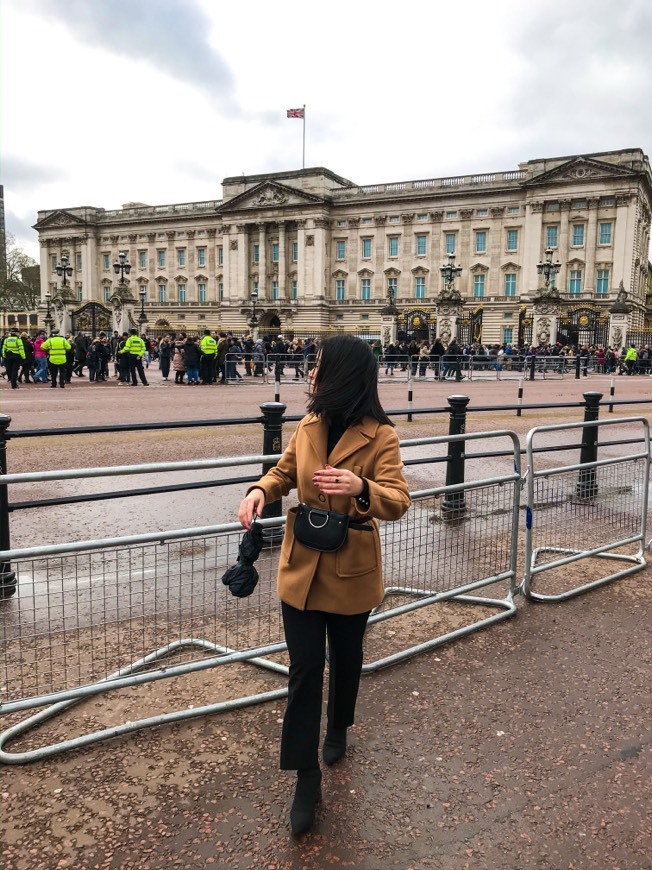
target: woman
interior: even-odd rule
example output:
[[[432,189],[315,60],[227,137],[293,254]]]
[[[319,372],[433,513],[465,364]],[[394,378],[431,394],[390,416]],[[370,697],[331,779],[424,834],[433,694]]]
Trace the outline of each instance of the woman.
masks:
[[[184,348],[186,339],[186,334],[182,332],[174,343],[173,348],[172,369],[175,373],[175,384],[184,384],[184,378],[186,371],[184,352]]]
[[[192,336],[188,336],[183,346],[184,363],[187,373],[187,385],[199,385],[199,368],[201,355],[197,337]]]
[[[290,661],[289,693],[281,740],[281,769],[298,770],[296,790],[290,816],[292,832],[298,835],[311,827],[320,793],[321,775],[318,756],[326,634],[329,647],[329,693],[323,761],[330,766],[345,754],[348,728],[353,722],[363,656],[362,641],[370,610],[381,603],[384,594],[377,519],[398,520],[408,509],[410,500],[402,469],[398,438],[379,401],[377,389],[377,363],[369,344],[352,336],[340,335],[324,340],[310,376],[311,388],[307,416],[301,421],[279,463],[250,489],[240,506],[238,519],[249,530],[254,515],[261,516],[265,504],[278,500],[296,486],[300,502],[310,507],[347,514],[353,524],[342,547],[335,552],[323,552],[305,547],[294,537],[295,513],[290,510],[279,561],[278,588]]]
[[[172,354],[172,343],[170,335],[166,335],[161,341],[158,350],[158,354],[159,364],[162,376],[162,380],[167,381],[169,380],[169,376]]]
[[[33,378],[32,382],[37,383],[32,372],[34,361],[34,346],[27,332],[22,332],[20,336],[24,349],[25,357],[21,362],[21,368],[18,377],[18,381],[21,383],[24,377],[26,383],[30,383],[30,375],[31,373]]]

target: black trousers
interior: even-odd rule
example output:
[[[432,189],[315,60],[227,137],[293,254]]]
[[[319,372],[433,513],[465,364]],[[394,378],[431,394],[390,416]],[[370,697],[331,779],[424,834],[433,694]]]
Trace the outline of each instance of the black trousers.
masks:
[[[217,367],[215,355],[203,354],[200,360],[200,372],[203,383],[210,384],[215,383],[216,379],[216,371]]]
[[[137,379],[136,374],[138,373],[140,380],[143,385],[147,385],[147,380],[144,371],[142,358],[130,354],[129,361],[129,371],[133,385],[137,385]]]
[[[49,361],[48,363],[51,379],[51,388],[57,385],[57,374],[59,377],[60,386],[63,387],[65,383],[67,363],[59,364],[55,364]]]
[[[328,635],[329,655],[329,688],[327,710],[327,719],[330,726],[341,729],[353,724],[363,658],[363,639],[369,612],[353,615],[332,614],[321,611],[301,611],[282,602],[282,615],[290,660],[289,691],[282,732],[280,769],[293,770],[317,767],[322,705],[326,642]]]
[[[21,357],[7,354],[4,359],[5,366],[8,380],[9,380],[13,389],[17,386],[17,378],[23,362]]]

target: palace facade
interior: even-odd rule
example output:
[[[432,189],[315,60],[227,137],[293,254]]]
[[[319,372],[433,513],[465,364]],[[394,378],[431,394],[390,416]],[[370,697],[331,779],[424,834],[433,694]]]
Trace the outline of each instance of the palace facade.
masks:
[[[42,320],[47,317],[66,330],[100,325],[121,330],[146,319],[148,329],[193,331],[207,328],[247,332],[254,317],[258,331],[302,337],[344,331],[381,339],[402,331],[420,338],[455,335],[489,343],[535,341],[544,334],[567,341],[615,340],[646,326],[652,203],[652,174],[648,157],[639,148],[618,151],[529,160],[514,170],[360,186],[324,168],[224,178],[222,199],[161,206],[130,203],[115,211],[85,206],[39,212],[36,225],[41,247]],[[560,265],[547,288],[537,268],[545,259]],[[122,251],[132,269],[122,282],[113,269]],[[63,287],[55,269],[65,255],[73,271]],[[451,288],[440,268],[449,263],[462,268]],[[614,337],[613,306],[621,332]]]

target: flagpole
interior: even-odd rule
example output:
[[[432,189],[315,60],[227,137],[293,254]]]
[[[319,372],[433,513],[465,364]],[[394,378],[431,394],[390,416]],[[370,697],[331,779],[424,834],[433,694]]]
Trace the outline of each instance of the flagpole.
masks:
[[[302,168],[305,169],[305,136],[306,114],[306,107],[304,103],[303,108],[303,153],[302,164],[303,162]]]

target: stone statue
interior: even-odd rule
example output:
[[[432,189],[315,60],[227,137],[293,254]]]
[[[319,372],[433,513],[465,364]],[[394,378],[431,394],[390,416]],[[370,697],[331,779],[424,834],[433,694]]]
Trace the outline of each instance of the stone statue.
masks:
[[[628,294],[624,287],[624,281],[620,280],[617,296],[617,302],[622,304],[627,302]]]
[[[440,328],[439,337],[444,344],[448,344],[450,341],[452,333],[450,320],[445,318],[441,322]]]
[[[545,345],[549,343],[551,330],[551,320],[547,317],[543,317],[539,319],[537,326],[537,340],[540,345]]]
[[[622,330],[620,326],[616,326],[613,330],[612,339],[614,348],[621,348],[623,341],[623,337]]]

